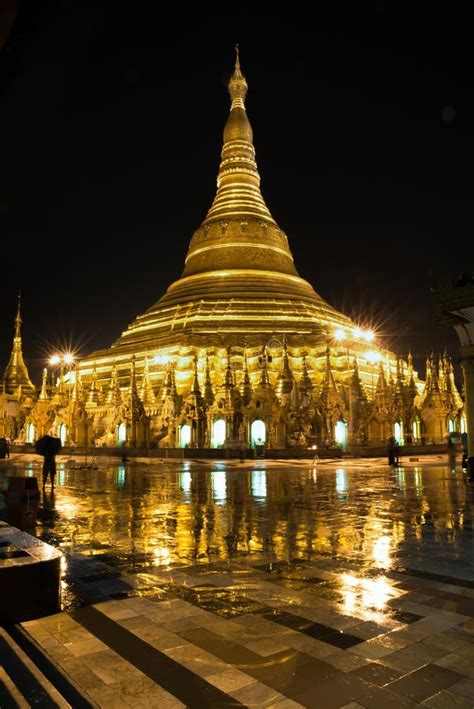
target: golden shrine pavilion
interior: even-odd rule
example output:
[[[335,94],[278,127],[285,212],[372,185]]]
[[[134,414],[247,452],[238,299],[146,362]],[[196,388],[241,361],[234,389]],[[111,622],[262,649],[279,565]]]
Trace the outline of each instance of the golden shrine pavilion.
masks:
[[[63,370],[53,390],[48,387],[46,370],[39,395],[35,395],[21,356],[20,317],[18,312],[13,358],[6,369],[3,398],[18,401],[18,415],[11,417],[10,434],[21,441],[31,441],[48,431],[60,436],[66,445],[93,446],[179,447],[208,448],[264,446],[268,448],[381,445],[393,434],[401,442],[441,442],[447,431],[463,429],[463,403],[455,385],[452,363],[445,357],[428,359],[426,383],[420,382],[409,355],[406,361],[377,346],[374,335],[331,307],[297,271],[286,236],[275,221],[262,196],[251,127],[244,104],[248,87],[237,56],[235,68],[229,83],[230,111],[225,128],[215,197],[204,221],[192,235],[182,275],[155,304],[135,319],[109,349],[96,351]]]

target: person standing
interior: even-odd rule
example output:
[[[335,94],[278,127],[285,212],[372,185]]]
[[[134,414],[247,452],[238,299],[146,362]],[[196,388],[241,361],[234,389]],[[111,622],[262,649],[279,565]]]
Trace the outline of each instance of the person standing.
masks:
[[[43,489],[45,488],[49,474],[51,482],[51,489],[53,490],[54,488],[56,472],[56,454],[51,452],[44,454],[44,459],[42,472],[43,476]]]
[[[56,472],[56,455],[60,452],[62,447],[60,439],[46,434],[36,441],[35,445],[35,449],[37,453],[43,456],[43,466],[42,470],[43,478],[43,489],[45,488],[49,475],[51,482],[51,487],[52,491],[54,488]]]
[[[5,437],[1,437],[0,440],[0,458],[10,457],[9,456],[9,449],[7,440]]]
[[[456,444],[451,435],[448,435],[447,443],[448,463],[451,470],[454,470],[456,467]]]
[[[388,463],[390,466],[394,466],[395,464],[396,442],[394,437],[393,436],[388,439],[387,453],[388,455]]]

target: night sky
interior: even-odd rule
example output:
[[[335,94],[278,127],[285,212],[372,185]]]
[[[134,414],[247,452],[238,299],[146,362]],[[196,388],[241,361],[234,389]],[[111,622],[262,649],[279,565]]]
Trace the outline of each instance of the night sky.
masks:
[[[11,347],[17,292],[23,292],[23,343],[31,373],[36,382],[47,355],[57,347],[80,346],[83,354],[111,344],[137,315],[149,308],[180,275],[189,241],[212,202],[229,102],[225,86],[233,67],[235,41],[240,43],[242,69],[250,86],[246,104],[253,128],[263,195],[275,219],[287,234],[299,273],[329,302],[364,325],[371,324],[380,331],[380,343],[405,356],[410,345],[422,375],[425,355],[431,350],[456,352],[456,335],[433,322],[429,272],[446,277],[472,269],[472,167],[474,163],[471,23],[445,3],[438,15],[430,4],[403,14],[390,2],[333,3],[310,19],[288,7],[280,14],[271,7],[269,20],[253,17],[256,7],[262,15],[265,5],[229,4],[229,12],[192,16],[178,4],[170,22],[155,2],[40,2],[21,3],[18,15],[8,35],[0,55],[0,133],[2,140],[0,214],[3,251],[0,308],[0,369],[5,367]]]

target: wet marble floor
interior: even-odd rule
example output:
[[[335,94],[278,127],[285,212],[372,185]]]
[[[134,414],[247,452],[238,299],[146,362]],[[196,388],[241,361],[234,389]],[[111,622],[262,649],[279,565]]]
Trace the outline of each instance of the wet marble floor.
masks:
[[[412,460],[393,470],[382,461],[321,461],[314,467],[303,461],[279,463],[134,462],[62,460],[56,490],[43,495],[35,534],[62,550],[65,556],[63,587],[64,613],[23,624],[31,635],[99,706],[166,706],[391,707],[474,707],[474,573],[472,520],[473,492],[461,469],[450,470],[442,459]],[[9,461],[10,470],[38,475],[37,463],[23,456]]]

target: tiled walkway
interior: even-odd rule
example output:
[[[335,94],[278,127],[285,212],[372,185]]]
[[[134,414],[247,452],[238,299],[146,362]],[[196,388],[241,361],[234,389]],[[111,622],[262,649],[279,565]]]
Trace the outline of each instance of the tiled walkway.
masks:
[[[397,471],[360,461],[308,470],[218,470],[217,478],[208,471],[193,475],[189,470],[160,474],[160,487],[153,487],[153,473],[148,471],[143,479],[129,475],[130,495],[108,486],[104,470],[92,474],[88,488],[76,493],[67,487],[67,475],[53,525],[43,527],[68,554],[68,599],[74,599],[67,612],[22,624],[24,628],[94,707],[200,707],[255,706],[337,708],[474,707],[474,596],[472,516],[473,491],[460,470],[453,472],[441,464],[407,465]],[[111,510],[115,524],[102,518],[94,534],[84,535],[87,524],[81,512],[105,486],[110,494],[96,511]],[[66,521],[61,518],[61,506],[68,507],[74,537],[68,536]],[[135,549],[126,549],[125,538],[134,538]],[[109,545],[97,530],[109,529]]]
[[[208,565],[142,574],[141,582],[149,584],[149,596],[108,601],[24,624],[25,628],[94,701],[104,707],[217,707],[221,706],[332,707],[416,707],[474,707],[474,583],[459,585],[452,579],[389,572],[383,577],[359,578],[344,571],[346,586],[342,586],[337,560],[327,559],[315,563],[300,561],[271,568],[263,564]]]

